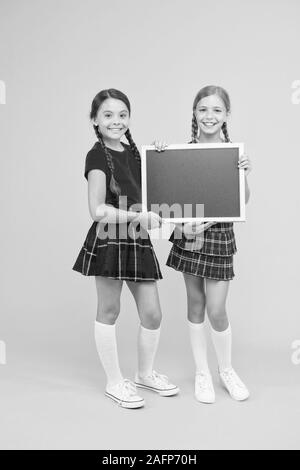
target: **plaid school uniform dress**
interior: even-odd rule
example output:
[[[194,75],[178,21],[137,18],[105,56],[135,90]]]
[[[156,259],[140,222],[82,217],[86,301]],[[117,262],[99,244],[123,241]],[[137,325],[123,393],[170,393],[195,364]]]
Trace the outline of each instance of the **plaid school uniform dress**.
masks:
[[[138,224],[115,224],[109,228],[107,224],[102,229],[103,234],[106,230],[109,236],[106,239],[98,236],[99,227],[97,222],[94,222],[90,228],[82,248],[72,269],[86,276],[103,276],[117,280],[125,280],[137,282],[142,281],[151,281],[162,279],[162,275],[160,269],[151,241],[147,232]]]
[[[162,279],[160,268],[148,232],[137,223],[113,224],[99,224],[95,220],[89,229],[82,247],[72,269],[86,276],[104,276],[111,279],[132,281],[136,282],[143,281],[151,281]],[[128,196],[129,204],[140,204],[140,169],[128,145],[124,144],[124,153],[110,149],[114,163],[116,177],[121,187],[122,195]],[[106,174],[106,204],[112,205],[117,208],[128,209],[129,207],[119,207],[119,202],[110,190],[109,185],[111,174],[107,164],[105,155],[98,141],[87,154],[84,174],[87,180],[88,172],[93,169],[100,169]]]
[[[217,280],[230,280],[234,278],[233,261],[233,256],[237,251],[233,227],[233,223],[217,223],[199,235],[192,238],[187,238],[182,234],[181,238],[176,239],[175,230],[169,239],[173,244],[166,265],[187,274]]]

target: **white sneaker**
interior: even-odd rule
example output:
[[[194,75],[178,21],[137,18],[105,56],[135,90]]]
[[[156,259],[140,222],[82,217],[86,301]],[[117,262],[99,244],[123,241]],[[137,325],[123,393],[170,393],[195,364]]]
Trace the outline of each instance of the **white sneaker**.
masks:
[[[221,372],[219,372],[221,381],[224,386],[227,390],[233,399],[239,401],[243,401],[248,399],[250,395],[249,391],[245,385],[240,379],[232,367],[224,370]]]
[[[125,378],[124,380],[112,386],[107,386],[106,389],[105,395],[109,398],[118,403],[121,407],[133,409],[143,407],[145,403],[144,399],[138,395],[137,396],[137,391],[135,386],[133,382]]]
[[[210,373],[205,372],[201,372],[196,374],[195,379],[195,396],[198,401],[203,403],[210,404],[214,403],[215,401],[215,393],[212,380]]]
[[[153,370],[151,375],[145,377],[141,377],[137,374],[135,378],[135,385],[138,387],[150,390],[158,393],[162,396],[171,396],[175,395],[179,392],[179,388],[175,385],[170,382],[167,376],[158,373]]]

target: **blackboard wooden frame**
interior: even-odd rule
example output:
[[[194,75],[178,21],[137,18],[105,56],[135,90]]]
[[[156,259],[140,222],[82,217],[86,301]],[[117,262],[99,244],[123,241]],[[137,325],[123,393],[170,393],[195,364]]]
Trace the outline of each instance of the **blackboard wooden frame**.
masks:
[[[184,155],[189,155],[189,160],[184,161],[184,166],[193,164],[192,155],[195,154],[196,160],[194,160],[198,168],[200,164],[207,165],[207,158],[214,158],[214,161],[209,160],[210,164],[214,163],[215,167],[213,171],[215,180],[221,179],[223,187],[226,187],[226,177],[228,180],[228,191],[224,191],[227,195],[231,192],[230,196],[227,196],[228,200],[225,215],[219,213],[222,209],[216,209],[217,216],[206,216],[202,214],[198,217],[194,216],[194,208],[192,216],[184,217],[184,211],[181,217],[165,217],[160,214],[165,222],[180,223],[180,222],[199,221],[236,222],[243,222],[246,220],[245,207],[245,173],[244,169],[238,169],[237,166],[239,157],[244,153],[244,143],[197,144],[183,144],[169,145],[165,152],[155,152],[154,145],[142,146],[141,153],[142,193],[142,203],[143,211],[152,210],[151,203],[151,192],[155,186],[155,180],[162,179],[163,175],[161,169],[164,165],[166,170],[164,176],[167,186],[169,183],[168,179],[170,174],[169,169],[172,168],[172,157],[174,166],[177,158],[177,170],[178,168],[178,159],[183,163],[184,156],[182,150],[188,150]],[[212,197],[218,197],[221,204],[225,204],[225,197],[221,200],[215,190]],[[153,159],[151,164],[156,167],[155,174],[152,175],[150,166],[151,158]],[[173,192],[178,190],[180,183],[174,187],[174,178],[173,176],[172,189]],[[182,188],[186,181],[182,181],[181,174],[178,174],[178,182],[182,182]],[[210,185],[205,178],[202,187]],[[201,184],[200,177],[201,172],[197,171],[197,176]],[[203,150],[202,155],[202,164],[199,149]],[[159,190],[156,186],[155,198]],[[164,155],[169,159],[163,162]],[[210,170],[210,179],[213,173]],[[226,170],[224,173],[224,165],[226,165]],[[214,210],[212,205],[210,212]],[[162,204],[167,201],[161,201]]]

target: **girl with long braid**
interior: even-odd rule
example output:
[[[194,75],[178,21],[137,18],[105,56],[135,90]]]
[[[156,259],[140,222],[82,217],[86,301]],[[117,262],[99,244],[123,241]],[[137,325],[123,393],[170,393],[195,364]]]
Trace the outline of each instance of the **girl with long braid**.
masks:
[[[229,281],[234,278],[233,263],[233,256],[236,251],[236,246],[233,228],[233,223],[185,223],[176,227],[170,238],[173,244],[167,261],[167,265],[183,273],[187,293],[188,323],[192,349],[196,367],[195,386],[195,395],[197,400],[203,403],[215,403],[215,393],[207,359],[205,329],[204,331],[205,308],[210,322],[212,339],[217,356],[221,381],[233,399],[240,401],[246,400],[249,396],[249,391],[233,369],[231,358],[232,338],[231,327],[227,316],[225,307],[229,286]],[[208,86],[201,89],[196,95],[193,105],[192,130],[192,139],[190,143],[215,143],[230,142],[227,126],[227,119],[230,112],[230,100],[228,94],[223,88],[216,86]],[[246,178],[245,193],[247,203],[250,196],[247,176],[251,170],[251,163],[247,156],[242,155],[239,162],[239,168],[244,168]],[[167,145],[163,142],[155,141],[157,151],[163,151]]]
[[[106,396],[126,408],[141,408],[144,404],[144,399],[137,394],[136,386],[156,392],[163,396],[173,396],[180,390],[168,380],[167,376],[159,374],[152,369],[159,339],[161,319],[161,312],[156,281],[162,277],[157,259],[147,232],[148,228],[158,228],[162,220],[155,213],[141,213],[141,188],[140,155],[129,130],[131,107],[127,96],[115,89],[107,89],[98,93],[93,100],[90,115],[98,140],[86,156],[84,177],[88,180],[88,194],[89,210],[93,221],[73,268],[85,276],[95,276],[98,301],[97,315],[95,323],[95,340],[98,353],[107,377]],[[120,294],[125,280],[136,302],[140,320],[138,343],[138,369],[134,382],[123,377],[120,369],[117,349],[115,323],[120,313]],[[121,141],[124,134],[128,141],[129,145]]]

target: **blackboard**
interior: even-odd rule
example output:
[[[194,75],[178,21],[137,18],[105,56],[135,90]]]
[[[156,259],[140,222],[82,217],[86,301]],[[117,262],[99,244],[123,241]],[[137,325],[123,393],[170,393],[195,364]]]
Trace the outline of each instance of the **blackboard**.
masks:
[[[243,144],[222,143],[224,144],[199,144],[169,145],[164,152],[156,152],[154,146],[142,146],[142,202],[144,210],[157,212],[166,221],[178,222],[199,219],[206,221],[230,222],[245,221],[245,191],[244,170],[237,168],[239,157],[243,152]]]

